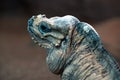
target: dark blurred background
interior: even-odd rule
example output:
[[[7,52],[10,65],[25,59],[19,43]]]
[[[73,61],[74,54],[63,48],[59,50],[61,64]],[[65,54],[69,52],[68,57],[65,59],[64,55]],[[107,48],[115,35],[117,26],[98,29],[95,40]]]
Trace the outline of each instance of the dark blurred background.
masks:
[[[94,26],[94,27],[100,35],[104,44],[104,45],[108,50],[116,59],[120,64],[120,0],[0,0],[0,80],[60,80],[59,76],[57,76],[51,73],[48,69],[45,60],[46,55],[45,53],[45,49],[39,47],[33,43],[27,31],[27,20],[33,15],[44,14],[48,17],[57,16],[71,15],[75,16],[81,20],[81,21],[85,21]]]

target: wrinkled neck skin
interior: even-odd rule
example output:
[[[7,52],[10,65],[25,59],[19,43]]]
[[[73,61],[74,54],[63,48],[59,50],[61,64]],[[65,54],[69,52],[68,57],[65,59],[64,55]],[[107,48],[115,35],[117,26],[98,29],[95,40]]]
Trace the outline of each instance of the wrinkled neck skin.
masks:
[[[51,71],[56,74],[60,74],[62,80],[120,80],[120,73],[118,70],[118,66],[116,62],[113,58],[103,47],[101,42],[99,38],[99,35],[93,30],[86,27],[82,28],[80,27],[86,26],[86,22],[84,25],[82,23],[84,22],[80,22],[80,24],[76,24],[76,26],[69,31],[69,34],[70,35],[66,36],[66,40],[64,40],[61,44],[61,48],[57,48],[57,47],[50,50],[48,50],[48,55],[47,60],[48,66]],[[83,29],[85,30],[80,30]]]

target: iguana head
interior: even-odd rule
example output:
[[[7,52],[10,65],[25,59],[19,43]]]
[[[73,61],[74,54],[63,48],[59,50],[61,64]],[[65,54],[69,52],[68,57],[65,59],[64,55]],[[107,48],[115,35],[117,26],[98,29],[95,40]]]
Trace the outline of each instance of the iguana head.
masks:
[[[33,16],[33,17],[29,19],[28,24],[28,30],[31,36],[35,43],[36,43],[40,46],[46,48],[48,52],[47,53],[47,63],[50,70],[54,73],[58,74],[62,72],[64,67],[65,67],[66,61],[71,54],[72,49],[76,47],[76,45],[80,44],[80,43],[84,45],[87,39],[90,39],[86,37],[89,35],[87,34],[91,35],[95,33],[96,35],[92,36],[89,36],[92,38],[90,38],[91,40],[86,43],[90,44],[88,43],[91,42],[91,44],[98,39],[97,35],[93,29],[86,24],[85,24],[81,22],[76,18],[72,16],[68,15],[63,17],[58,17],[46,18],[46,16],[44,15],[36,15],[38,16]],[[83,43],[80,42],[84,39]],[[93,43],[95,44],[97,43],[95,42]]]
[[[70,16],[62,17],[63,18],[58,17],[54,17],[49,19],[44,16],[46,15],[40,15],[36,16],[33,16],[30,20],[29,18],[28,25],[28,30],[30,33],[32,37],[32,38],[35,42],[36,43],[40,46],[45,48],[49,48],[48,49],[57,47],[57,48],[61,46],[61,42],[65,39],[66,35],[68,35],[68,32],[70,28],[70,26],[72,27],[71,23],[73,23],[72,20],[68,21],[70,18],[71,20]],[[68,19],[65,18],[69,17],[68,18]]]

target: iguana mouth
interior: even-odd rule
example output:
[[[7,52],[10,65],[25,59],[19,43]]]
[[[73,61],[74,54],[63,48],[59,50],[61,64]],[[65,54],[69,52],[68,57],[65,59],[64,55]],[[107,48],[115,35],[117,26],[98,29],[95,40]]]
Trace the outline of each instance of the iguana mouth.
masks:
[[[32,27],[28,27],[28,31],[30,32],[31,37],[34,42],[35,43],[39,45],[40,47],[47,48],[49,49],[54,47],[59,48],[61,47],[61,43],[65,40],[64,38],[60,40],[59,40],[58,44],[53,44],[51,41],[44,38],[43,37],[45,36],[41,36],[35,32],[37,31]]]
[[[43,38],[40,37],[42,36],[40,36],[36,33],[35,32],[32,27],[28,27],[28,29],[30,33],[31,37],[35,44],[37,44],[41,47],[46,48],[52,48],[52,46],[51,42],[50,42],[47,40]]]

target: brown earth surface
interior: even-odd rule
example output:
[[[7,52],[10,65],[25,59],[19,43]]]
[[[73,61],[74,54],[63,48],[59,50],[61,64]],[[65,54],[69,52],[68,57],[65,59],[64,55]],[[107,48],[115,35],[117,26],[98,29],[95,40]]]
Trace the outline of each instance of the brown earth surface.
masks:
[[[60,80],[59,76],[57,76],[53,74],[48,70],[45,60],[46,56],[45,51],[45,49],[39,47],[33,43],[26,29],[27,23],[25,19],[25,21],[20,18],[19,20],[14,18],[10,21],[1,20],[3,21],[0,25],[4,26],[5,27],[1,27],[0,34],[0,80]],[[120,18],[117,18],[109,20],[96,24],[93,24],[95,28],[100,35],[106,48],[107,48],[117,60],[120,63],[120,25]],[[8,26],[16,26],[11,29],[12,28],[8,28]],[[24,26],[24,28],[17,27],[18,25],[20,26]],[[21,23],[17,21],[21,20]],[[14,21],[12,24],[11,21]],[[5,23],[6,22],[8,23]],[[25,24],[22,24],[23,23]]]

